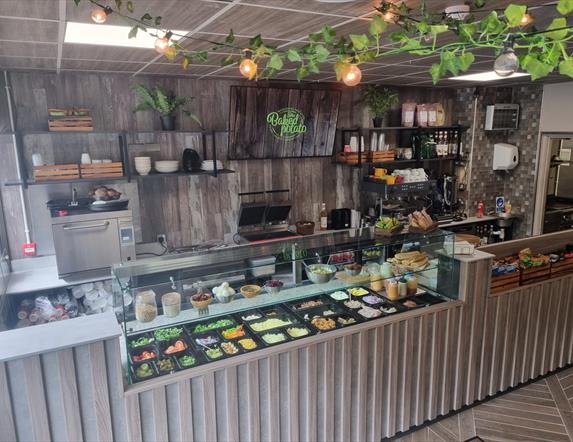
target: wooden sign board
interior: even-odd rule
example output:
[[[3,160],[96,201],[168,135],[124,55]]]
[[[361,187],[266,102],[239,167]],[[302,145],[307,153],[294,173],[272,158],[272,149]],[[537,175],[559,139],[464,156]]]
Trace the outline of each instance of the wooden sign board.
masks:
[[[230,98],[229,147],[229,159],[237,160],[252,159],[318,157],[328,157],[332,155],[335,137],[341,93],[337,90],[325,89],[307,89],[237,86],[232,86]]]

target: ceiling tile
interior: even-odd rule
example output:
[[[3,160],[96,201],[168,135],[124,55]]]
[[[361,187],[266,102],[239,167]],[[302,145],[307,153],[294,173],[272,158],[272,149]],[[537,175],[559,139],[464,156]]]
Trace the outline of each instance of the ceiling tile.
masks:
[[[232,29],[235,33],[245,35],[255,35],[260,34],[264,38],[287,38],[293,40],[305,36],[310,32],[318,31],[324,25],[336,25],[345,19],[294,12],[288,12],[277,10],[238,5],[204,28],[203,32],[225,33]]]
[[[59,20],[59,10],[57,1],[49,0],[0,0],[0,15],[5,16],[23,17],[32,18],[46,19]]]
[[[359,0],[343,3],[333,3],[321,2],[313,0],[243,0],[241,4],[248,4],[269,7],[282,8],[323,14],[328,15],[330,14],[351,17],[356,17],[367,13],[374,12],[374,8],[379,2],[372,0]]]
[[[62,69],[71,70],[86,70],[114,72],[135,72],[145,65],[142,63],[133,63],[117,61],[118,62],[107,62],[83,60],[76,60],[62,59],[61,66]]]
[[[138,0],[134,2],[135,6],[135,10],[133,16],[140,17],[147,12],[154,16],[162,16],[162,27],[174,29],[191,31],[210,17],[225,7],[224,3],[205,2],[198,0]],[[90,13],[93,7],[87,0],[82,0],[77,8],[72,0],[67,0],[67,21],[86,22],[93,23],[90,16]],[[122,25],[127,25],[123,19],[112,14],[108,18],[105,24]]]
[[[0,42],[0,56],[7,56],[30,57],[55,58],[57,55],[57,44],[41,44],[29,42]]]
[[[36,41],[39,42],[57,42],[58,32],[58,23],[54,22],[35,21],[25,20],[15,20],[0,18],[0,40]],[[7,44],[3,41],[2,45]]]
[[[35,69],[56,70],[56,59],[23,58],[9,57],[0,57],[0,69]]]

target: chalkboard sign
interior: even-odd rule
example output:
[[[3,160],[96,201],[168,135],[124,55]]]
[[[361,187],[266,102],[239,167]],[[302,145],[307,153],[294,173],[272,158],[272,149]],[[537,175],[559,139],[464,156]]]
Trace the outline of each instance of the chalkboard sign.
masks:
[[[281,158],[314,157],[332,156],[340,99],[340,91],[327,89],[308,89],[232,86],[230,98],[229,147],[229,158],[234,160]]]

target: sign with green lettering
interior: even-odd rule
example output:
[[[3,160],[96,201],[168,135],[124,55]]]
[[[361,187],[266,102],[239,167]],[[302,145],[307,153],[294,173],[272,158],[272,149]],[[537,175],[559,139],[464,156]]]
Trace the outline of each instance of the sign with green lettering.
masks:
[[[292,108],[283,108],[281,109],[267,114],[266,121],[271,131],[276,138],[282,140],[293,140],[301,134],[305,133],[307,129],[304,116],[298,109]]]

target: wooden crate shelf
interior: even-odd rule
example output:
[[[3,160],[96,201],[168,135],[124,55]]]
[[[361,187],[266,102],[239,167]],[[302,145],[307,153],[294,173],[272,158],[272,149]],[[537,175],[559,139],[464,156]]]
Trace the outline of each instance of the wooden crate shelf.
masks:
[[[123,164],[120,162],[113,162],[111,163],[89,164],[81,164],[80,170],[82,178],[98,178],[115,177],[119,177],[123,176]]]
[[[573,258],[568,258],[570,259],[565,259],[551,264],[551,276],[562,276],[563,273],[572,272],[573,272]]]
[[[551,266],[549,264],[541,266],[527,268],[525,269],[521,269],[521,285],[526,285],[545,280],[550,278],[551,274]]]
[[[46,181],[69,180],[79,179],[80,175],[79,164],[59,164],[61,165],[35,166],[33,168],[34,179],[37,181]]]
[[[518,270],[500,275],[491,277],[491,288],[490,292],[493,294],[502,292],[510,289],[515,288],[520,286],[520,270]]]

